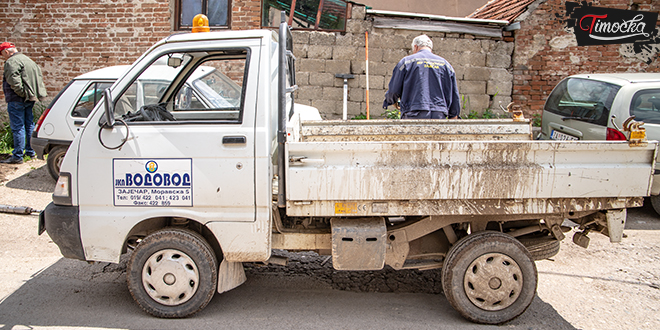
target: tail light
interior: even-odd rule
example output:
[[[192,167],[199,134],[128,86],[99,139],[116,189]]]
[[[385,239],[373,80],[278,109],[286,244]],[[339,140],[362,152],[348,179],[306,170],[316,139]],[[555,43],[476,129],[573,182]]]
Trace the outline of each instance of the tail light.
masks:
[[[619,131],[615,129],[607,127],[606,138],[606,140],[612,140],[616,141],[617,140],[626,141],[626,138],[624,134]]]
[[[36,126],[35,132],[38,132],[43,122],[48,114],[50,110],[50,108],[47,108],[41,115],[38,120]]]

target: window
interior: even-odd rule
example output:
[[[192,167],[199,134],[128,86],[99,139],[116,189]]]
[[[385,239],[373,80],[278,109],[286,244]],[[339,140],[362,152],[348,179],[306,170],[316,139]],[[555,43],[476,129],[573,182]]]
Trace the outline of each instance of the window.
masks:
[[[280,23],[280,12],[285,11],[288,18],[288,24],[295,29],[307,29],[337,31],[345,31],[347,12],[348,7],[346,2],[341,0],[262,0],[262,26],[267,27],[278,27]],[[291,13],[292,7],[296,9]]]
[[[76,104],[71,114],[74,117],[86,118],[91,112],[102,96],[103,90],[109,87],[114,83],[110,82],[92,82],[89,86],[84,92],[81,97]]]
[[[564,80],[557,85],[549,97],[545,106],[545,110],[549,111],[562,116],[606,126],[613,100],[620,88],[620,86],[593,80],[574,78],[570,78]]]
[[[630,114],[635,116],[635,121],[643,121],[647,123],[660,124],[660,89],[653,89],[647,90],[638,91],[633,97],[630,109]]]
[[[218,28],[227,28],[229,25],[229,14],[231,6],[231,0],[176,0],[176,16],[177,30],[184,30],[192,28],[192,19],[198,14],[203,14],[207,16],[209,20],[209,26],[211,29]]]
[[[202,121],[213,120],[240,123],[242,119],[244,88],[247,66],[247,50],[232,50],[211,52],[204,58],[195,58],[190,54],[167,54],[158,59],[137,78],[115,102],[115,116],[128,122],[179,121]]]

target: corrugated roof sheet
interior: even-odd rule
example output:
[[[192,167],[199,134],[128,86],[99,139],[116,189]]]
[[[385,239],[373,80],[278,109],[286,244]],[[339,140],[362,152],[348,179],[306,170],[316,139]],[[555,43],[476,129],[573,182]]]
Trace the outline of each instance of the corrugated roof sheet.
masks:
[[[521,15],[526,11],[528,6],[536,0],[491,0],[483,6],[467,16],[467,18],[501,20],[506,20],[511,23],[515,19]]]

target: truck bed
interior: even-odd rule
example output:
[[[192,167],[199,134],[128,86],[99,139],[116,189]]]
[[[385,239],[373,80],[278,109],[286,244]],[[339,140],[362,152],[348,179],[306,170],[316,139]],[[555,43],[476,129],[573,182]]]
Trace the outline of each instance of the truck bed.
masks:
[[[508,140],[532,140],[532,129],[530,121],[514,121],[510,119],[491,119],[489,120],[355,120],[347,121],[337,120],[315,121],[304,121],[300,124],[300,141],[307,142],[389,141],[457,141],[464,140],[485,141]]]
[[[529,213],[541,214],[641,206],[641,198],[633,199],[628,197],[648,195],[650,187],[657,141],[650,142],[646,147],[631,147],[625,142],[589,141],[565,142],[541,141],[360,141],[366,134],[355,134],[357,142],[342,142],[348,135],[332,134],[338,141],[328,138],[326,142],[288,142],[287,147],[287,214],[303,216],[432,215],[521,214]],[[400,137],[405,135],[384,134],[380,136]],[[367,125],[366,132],[375,130]]]

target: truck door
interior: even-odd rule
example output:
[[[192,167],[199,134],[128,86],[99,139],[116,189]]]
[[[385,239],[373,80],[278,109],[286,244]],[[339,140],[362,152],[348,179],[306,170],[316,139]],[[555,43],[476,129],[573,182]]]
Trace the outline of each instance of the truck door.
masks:
[[[124,78],[112,90],[115,117],[117,121],[113,128],[99,128],[100,124],[90,122],[84,133],[98,137],[80,138],[78,192],[81,217],[97,219],[80,223],[83,240],[97,240],[98,244],[85,242],[87,259],[104,260],[103,241],[122,239],[137,222],[154,217],[191,218],[204,223],[215,221],[250,222],[255,220],[255,125],[256,89],[247,86],[257,86],[258,68],[249,69],[250,56],[259,51],[253,51],[243,43],[241,47],[187,52],[163,52],[141,69],[133,68],[129,73],[141,70],[139,74]],[[116,255],[115,250],[107,257]]]

